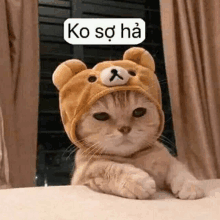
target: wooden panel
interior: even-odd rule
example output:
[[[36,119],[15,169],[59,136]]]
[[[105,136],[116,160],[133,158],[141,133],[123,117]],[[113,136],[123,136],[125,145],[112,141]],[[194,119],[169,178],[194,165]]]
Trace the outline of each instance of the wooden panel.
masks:
[[[159,7],[160,1],[158,0],[151,1],[147,0],[145,6],[146,4],[146,8],[148,8],[148,7],[152,9],[157,10],[159,13],[160,5]]]
[[[39,18],[39,22],[42,23],[54,24],[58,24],[63,25],[63,24],[66,19],[67,18],[56,18],[46,17],[40,16]]]
[[[55,69],[61,62],[60,60],[57,60],[53,59],[55,60],[50,59],[52,60],[45,59],[41,59],[41,71],[42,73],[40,74],[43,74],[43,72],[51,73],[51,78],[52,76],[52,74]]]
[[[63,23],[66,19],[71,17],[82,18],[143,18],[146,24],[146,39],[143,43],[133,46],[138,46],[143,47],[149,51],[154,57],[156,64],[156,70],[159,80],[163,80],[161,86],[163,93],[163,100],[166,119],[171,116],[170,107],[166,101],[169,97],[167,83],[163,81],[166,77],[162,46],[161,32],[160,27],[159,0],[150,1],[148,0],[68,0],[39,0],[40,43],[41,75],[39,113],[39,125],[38,142],[44,146],[41,152],[45,154],[44,160],[49,168],[49,172],[43,172],[43,176],[47,176],[49,185],[60,184],[69,184],[68,176],[70,172],[62,162],[56,162],[60,159],[59,154],[71,144],[64,130],[59,113],[59,108],[58,91],[52,83],[52,75],[57,66],[64,61],[70,58],[80,59],[86,64],[88,68],[91,68],[99,62],[106,60],[122,59],[124,51],[133,45],[104,45],[100,46],[90,45],[83,46],[81,45],[73,46],[64,41],[63,36]],[[169,126],[172,120],[169,120],[164,132],[165,135],[173,137],[173,130]],[[44,181],[40,184],[44,185]],[[71,169],[73,160],[71,162]]]
[[[49,75],[50,73],[52,78],[52,74],[56,68],[59,64],[66,60],[66,58],[63,58],[63,59],[60,57],[56,58],[58,59],[54,58],[49,59],[45,58],[41,58],[41,74],[44,74],[45,71],[47,73],[47,77],[48,77],[48,73]]]
[[[39,4],[45,4],[55,6],[66,7],[70,7],[70,2],[69,1],[55,0],[39,0],[39,2],[38,0]]]
[[[124,47],[111,45],[112,46],[99,47],[101,46],[84,46],[85,55],[86,57],[91,56],[92,56],[96,57],[100,59],[107,60],[122,59],[122,57],[123,53],[126,47],[127,48],[129,47],[127,46]]]
[[[45,35],[57,37],[63,37],[63,27],[62,25],[58,25],[44,24],[40,24],[40,33],[41,35]]]
[[[54,111],[56,108],[56,110],[59,109],[59,104],[58,97],[54,97],[46,98],[41,96],[39,107],[39,111],[51,111],[49,110]]]
[[[38,129],[42,131],[63,131],[64,129],[63,130],[63,125],[61,121],[60,114],[42,114],[44,115],[40,115],[38,122]]]
[[[82,16],[82,18],[103,18],[103,15],[98,15],[94,14],[96,15],[92,14],[83,13]]]
[[[118,8],[102,5],[97,5],[86,3],[86,4],[84,3],[82,7],[83,7],[83,13],[87,14],[91,14],[100,15],[111,17],[117,17],[136,18],[144,18],[145,16],[145,15],[144,11],[127,9],[122,8]]]
[[[44,149],[45,150],[57,150],[61,148],[66,148],[70,146],[71,144],[71,143],[68,138],[66,134],[64,133],[60,133],[62,134],[55,134],[57,135],[49,134],[51,135],[45,134],[40,134],[38,135],[38,139],[40,144],[43,143]]]
[[[127,45],[110,45],[108,46],[84,46],[85,55],[84,57],[84,61],[89,68],[91,68],[99,62],[107,60],[113,60],[122,59],[124,51],[131,47]]]
[[[150,17],[151,15],[151,21],[153,24],[158,26],[159,28],[160,26],[160,12],[158,11],[153,11],[149,12],[151,13]]]
[[[63,37],[50,36],[44,35],[40,35],[40,41],[42,42],[46,42],[44,41],[48,42],[61,43],[66,43],[67,44]]]
[[[43,93],[47,92],[50,93],[54,93],[56,94],[58,92],[55,86],[53,85],[52,80],[53,79],[49,80],[43,79],[42,81],[41,79],[40,88],[40,92]]]
[[[70,10],[68,9],[55,8],[42,6],[39,6],[39,15],[42,16],[48,16],[60,18],[69,18],[70,16]]]
[[[145,2],[149,2],[149,0],[113,0],[119,3],[122,2],[130,3],[137,4],[144,4]],[[159,0],[155,0],[153,1],[157,1]]]
[[[45,42],[41,42],[40,45],[40,51],[41,55],[46,53],[46,54],[50,53],[54,54],[55,53],[70,54],[71,52],[71,48],[69,44],[65,43],[61,43]]]
[[[139,5],[134,3],[136,2],[133,2],[133,4],[126,1],[122,2],[110,0],[106,1],[100,0],[84,0],[81,2],[86,3],[97,5],[100,5],[110,7],[112,7],[124,9],[129,9],[127,8],[134,10],[145,10],[144,5]]]

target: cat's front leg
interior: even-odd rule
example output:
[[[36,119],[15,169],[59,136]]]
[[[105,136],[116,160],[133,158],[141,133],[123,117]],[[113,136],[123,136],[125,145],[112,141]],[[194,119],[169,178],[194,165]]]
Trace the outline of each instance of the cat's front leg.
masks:
[[[95,161],[90,166],[90,171],[87,170],[85,180],[82,184],[86,185],[96,191],[112,194],[127,198],[138,199],[147,199],[156,192],[156,185],[154,180],[144,171],[129,164],[122,164],[113,162],[101,161]]]
[[[181,199],[190,199],[188,200],[198,199],[204,197],[205,195],[203,188],[201,186],[201,182],[194,177],[186,168],[185,166],[174,158],[171,162],[167,177],[167,185],[168,185],[175,196]]]
[[[156,191],[156,184],[153,178],[149,176],[149,174],[144,171],[129,164],[113,164],[109,172],[110,175],[116,177],[111,180],[110,179],[110,184],[112,184],[116,186],[115,191],[117,193],[121,196],[123,197],[135,199],[147,199],[151,197]]]

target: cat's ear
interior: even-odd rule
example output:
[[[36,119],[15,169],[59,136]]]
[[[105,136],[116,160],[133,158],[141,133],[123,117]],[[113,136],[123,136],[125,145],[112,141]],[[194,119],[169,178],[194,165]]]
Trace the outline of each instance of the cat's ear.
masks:
[[[126,50],[123,56],[123,60],[130,60],[138,64],[148,68],[152,70],[154,73],[155,69],[155,63],[153,58],[150,53],[143,48],[137,47],[133,47],[127,50]]]
[[[57,88],[59,90],[75,75],[80,72],[87,69],[86,65],[81,61],[76,59],[70,59],[60,64],[56,69],[53,74],[52,79],[53,83]]]

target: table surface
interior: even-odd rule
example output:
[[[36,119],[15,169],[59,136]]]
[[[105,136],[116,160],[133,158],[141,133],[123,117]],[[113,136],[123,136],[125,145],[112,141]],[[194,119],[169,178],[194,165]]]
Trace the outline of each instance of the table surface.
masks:
[[[58,186],[9,189],[0,190],[0,219],[3,220],[59,220],[96,220],[115,220],[113,219],[122,220],[139,220],[143,219],[152,220],[202,220],[208,220],[206,219],[215,220],[220,219],[220,180],[209,180],[201,181],[206,192],[206,197],[198,200],[181,200],[177,199],[171,194],[167,192],[157,192],[152,200],[133,200],[95,192],[84,186]]]

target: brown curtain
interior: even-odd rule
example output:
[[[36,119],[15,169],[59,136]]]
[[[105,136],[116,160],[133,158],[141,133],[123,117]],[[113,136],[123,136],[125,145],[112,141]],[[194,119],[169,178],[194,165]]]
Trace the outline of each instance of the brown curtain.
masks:
[[[160,0],[162,29],[166,67],[169,88],[170,92],[177,149],[179,160],[187,164],[193,173],[200,179],[220,178],[220,61],[220,1],[212,0]]]
[[[0,142],[0,189],[3,188],[10,188],[9,177],[9,171],[8,158],[6,145],[4,135],[4,130],[3,117],[1,107],[0,108]]]
[[[36,168],[37,125],[38,107],[39,63],[39,56],[38,23],[38,0],[1,0],[0,3],[0,108],[2,112],[2,117],[0,117],[0,175],[1,181],[14,187],[22,187],[33,186]]]

